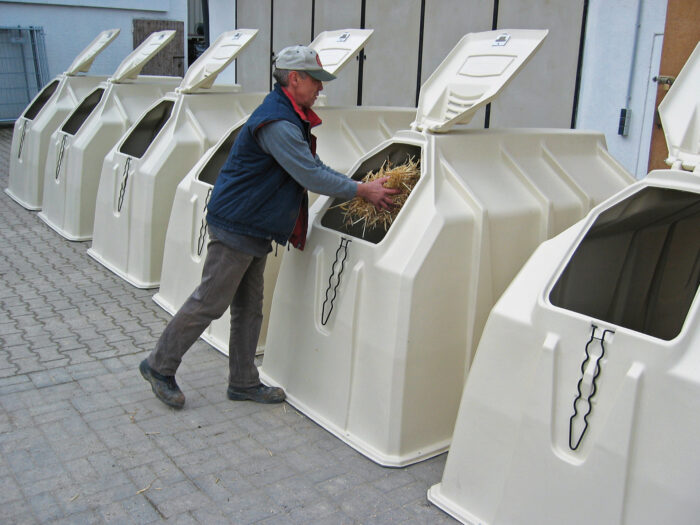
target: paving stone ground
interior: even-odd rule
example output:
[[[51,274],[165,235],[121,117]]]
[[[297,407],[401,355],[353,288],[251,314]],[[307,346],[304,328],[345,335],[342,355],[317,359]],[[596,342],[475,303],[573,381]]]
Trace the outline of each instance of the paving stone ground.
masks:
[[[402,469],[380,468],[286,404],[271,406],[226,400],[227,358],[200,340],[186,356],[177,377],[188,399],[184,411],[171,410],[153,397],[150,387],[138,374],[137,365],[151,348],[170,317],[152,301],[153,291],[135,289],[85,255],[90,243],[67,241],[54,232],[33,213],[22,208],[2,191],[0,195],[0,510],[2,523],[198,523],[327,524],[455,523],[426,499],[426,490],[441,479],[445,455]],[[7,188],[12,128],[0,128],[0,189]]]

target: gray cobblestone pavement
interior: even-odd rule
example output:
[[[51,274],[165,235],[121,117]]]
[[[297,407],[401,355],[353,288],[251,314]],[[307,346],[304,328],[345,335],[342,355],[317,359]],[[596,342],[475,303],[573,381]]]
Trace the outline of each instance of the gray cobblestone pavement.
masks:
[[[170,317],[151,300],[153,291],[136,290],[85,255],[89,243],[70,243],[51,230],[35,214],[20,207],[2,191],[0,198],[0,519],[5,523],[242,523],[286,524],[291,523],[454,523],[426,499],[426,490],[441,479],[445,455],[400,470],[378,467],[286,404],[273,406],[226,400],[226,358],[200,340],[187,355],[177,377],[188,399],[185,410],[172,410],[155,399],[148,384],[140,376],[136,366],[151,348]],[[12,128],[0,128],[0,188],[7,188]]]

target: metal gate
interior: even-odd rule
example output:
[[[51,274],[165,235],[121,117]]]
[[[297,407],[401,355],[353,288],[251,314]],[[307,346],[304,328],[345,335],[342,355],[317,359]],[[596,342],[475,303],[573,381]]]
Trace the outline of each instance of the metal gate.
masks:
[[[6,27],[0,27],[0,122],[11,122],[15,121],[33,98],[49,79],[43,28],[34,26],[24,27]]]

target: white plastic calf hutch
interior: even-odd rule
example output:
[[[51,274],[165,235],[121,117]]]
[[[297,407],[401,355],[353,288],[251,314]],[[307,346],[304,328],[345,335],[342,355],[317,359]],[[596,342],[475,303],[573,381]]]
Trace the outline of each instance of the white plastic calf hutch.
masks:
[[[633,179],[606,153],[603,135],[566,130],[486,130],[450,129],[455,124],[466,123],[477,110],[492,99],[540,45],[547,31],[506,30],[466,35],[423,86],[413,131],[402,131],[372,150],[356,164],[353,177],[358,179],[390,160],[395,166],[411,158],[421,161],[421,177],[388,231],[364,231],[361,224],[347,227],[334,199],[319,198],[311,208],[309,237],[304,252],[291,251],[285,255],[275,290],[261,375],[265,382],[285,387],[290,403],[373,461],[388,466],[403,466],[440,453],[449,446],[463,383],[489,309],[537,245],[581,218],[593,206],[629,184]]]
[[[148,288],[157,286],[160,278],[166,229],[177,184],[212,145],[216,144],[230,126],[250,113],[263,99],[262,93],[240,93],[240,86],[212,85],[215,79],[256,34],[258,30],[238,29],[221,35],[188,70],[180,86],[150,106],[106,156],[103,165],[97,194],[92,246],[88,251],[89,255],[134,286]]]
[[[441,483],[430,488],[428,499],[464,523],[478,524],[628,524],[697,523],[700,515],[700,453],[696,444],[700,433],[700,229],[700,154],[698,110],[700,105],[700,46],[695,52],[659,108],[674,169],[655,171],[592,210],[585,219],[539,247],[492,310],[463,394],[453,440]]]
[[[244,121],[238,123],[213,147],[200,160],[177,187],[166,237],[160,288],[153,300],[171,314],[175,312],[199,283],[207,249],[206,203],[220,170]],[[314,109],[323,120],[323,124],[313,130],[318,139],[318,155],[327,164],[339,171],[347,172],[358,158],[382,141],[391,137],[396,130],[407,127],[415,116],[415,110],[407,108],[378,108],[368,107],[346,108],[321,106]],[[341,31],[329,31],[319,34],[311,45],[318,51],[325,69],[335,74],[362,49],[373,30],[346,29]],[[283,250],[269,254],[264,275],[266,291],[264,295],[263,322],[258,346],[261,353],[264,348],[272,298]],[[223,353],[228,354],[230,315],[227,311],[221,318],[213,322],[201,337]]]
[[[101,76],[89,76],[80,73],[87,73],[98,54],[106,48],[119,34],[120,29],[112,29],[101,32],[75,59],[69,68],[51,81],[38,93],[15,123],[10,154],[10,166],[8,187],[5,192],[22,206],[31,210],[38,210],[42,206],[44,173],[46,158],[51,135],[82,99],[107,77]]]
[[[111,77],[97,86],[78,106],[52,135],[45,168],[43,204],[39,217],[57,232],[69,240],[79,241],[91,239],[94,219],[96,195],[104,157],[124,133],[150,104],[178,85],[182,79],[178,77],[138,75],[142,69],[175,35],[175,30],[153,32],[123,61]]]

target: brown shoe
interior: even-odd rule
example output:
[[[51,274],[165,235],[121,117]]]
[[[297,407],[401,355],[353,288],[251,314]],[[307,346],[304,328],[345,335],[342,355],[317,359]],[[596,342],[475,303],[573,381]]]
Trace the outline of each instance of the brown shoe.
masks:
[[[249,400],[260,403],[270,404],[283,402],[286,396],[284,390],[278,387],[270,387],[261,383],[255,386],[246,388],[237,388],[230,385],[227,390],[227,395],[228,399],[238,401]]]
[[[151,368],[146,359],[144,359],[139,366],[140,373],[151,385],[154,393],[157,398],[167,405],[178,409],[183,407],[185,403],[185,397],[176,382],[174,376],[165,376],[157,372]]]

